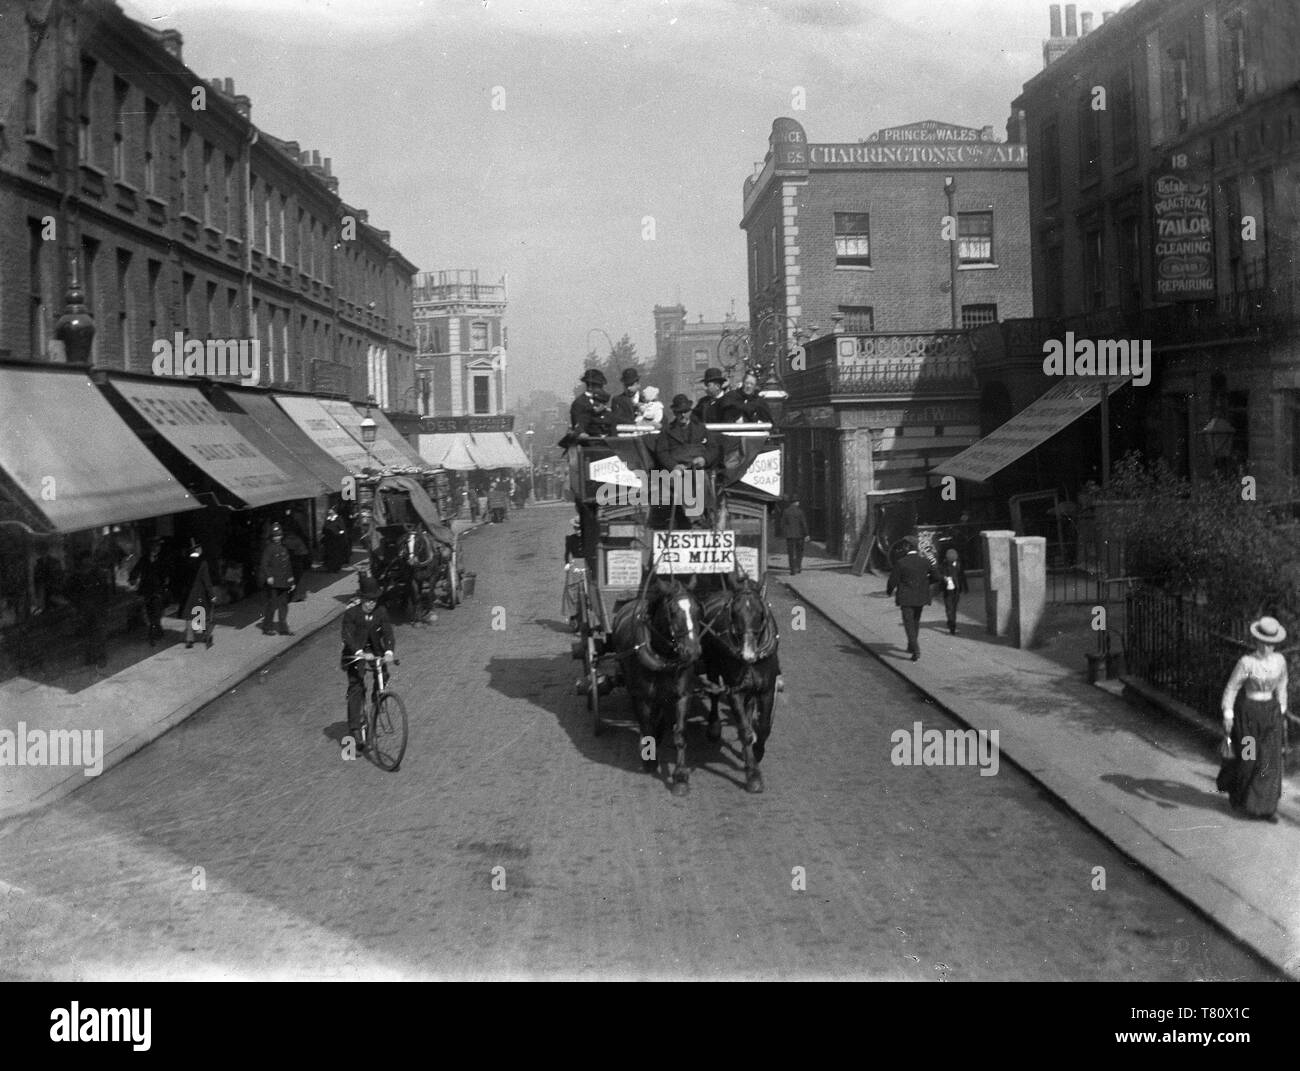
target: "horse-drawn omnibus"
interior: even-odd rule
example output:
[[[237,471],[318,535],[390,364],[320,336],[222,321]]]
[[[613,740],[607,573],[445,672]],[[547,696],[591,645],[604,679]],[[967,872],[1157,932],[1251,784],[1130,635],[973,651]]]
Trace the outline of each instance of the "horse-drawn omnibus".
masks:
[[[567,564],[566,603],[579,636],[572,654],[583,661],[584,673],[574,688],[585,697],[596,735],[605,728],[600,703],[616,686],[625,685],[636,708],[646,769],[656,768],[658,743],[671,713],[678,756],[671,784],[676,795],[689,791],[684,735],[688,706],[697,695],[711,698],[709,738],[719,740],[718,699],[729,697],[737,722],[745,758],[747,790],[763,791],[757,768],[771,725],[772,702],[780,667],[776,662],[777,627],[765,599],[769,507],[780,497],[781,449],[769,439],[770,425],[708,425],[719,441],[721,464],[674,478],[655,464],[650,431],[621,427],[622,434],[579,444],[570,453],[570,485],[587,529],[583,555]],[[703,495],[689,495],[692,481]]]

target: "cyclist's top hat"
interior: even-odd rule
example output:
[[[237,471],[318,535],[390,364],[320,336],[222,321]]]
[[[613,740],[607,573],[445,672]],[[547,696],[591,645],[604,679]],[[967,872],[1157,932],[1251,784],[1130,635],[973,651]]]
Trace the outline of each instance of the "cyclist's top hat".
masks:
[[[361,578],[360,583],[360,596],[364,599],[377,599],[381,593],[381,589],[379,584],[373,577],[366,575]]]

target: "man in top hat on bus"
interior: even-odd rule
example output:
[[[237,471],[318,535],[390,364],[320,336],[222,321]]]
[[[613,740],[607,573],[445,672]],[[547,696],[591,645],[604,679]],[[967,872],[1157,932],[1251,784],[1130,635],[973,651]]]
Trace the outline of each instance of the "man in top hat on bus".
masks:
[[[613,397],[612,404],[613,420],[615,425],[622,424],[630,425],[636,423],[637,408],[641,401],[638,369],[632,368],[625,368],[620,377],[625,390]]]
[[[707,470],[716,467],[720,460],[720,440],[701,423],[693,418],[691,400],[686,394],[677,394],[671,403],[672,419],[654,439],[651,450],[658,468],[668,471],[704,469],[705,506],[712,505],[711,480]],[[664,511],[664,503],[653,506],[650,521],[651,527],[666,527],[669,514]],[[678,523],[686,527],[685,515],[678,504]]]
[[[699,399],[694,408],[694,419],[701,423],[722,423],[721,405],[726,379],[724,374],[720,368],[710,367],[706,371],[702,381],[707,393]]]
[[[584,393],[575,398],[570,408],[571,431],[559,445],[567,447],[574,440],[583,435],[600,436],[607,434],[611,423],[607,408],[608,396],[603,389],[606,383],[605,375],[597,369],[587,369],[581,378],[585,386]],[[596,399],[598,394],[604,396],[603,401]]]

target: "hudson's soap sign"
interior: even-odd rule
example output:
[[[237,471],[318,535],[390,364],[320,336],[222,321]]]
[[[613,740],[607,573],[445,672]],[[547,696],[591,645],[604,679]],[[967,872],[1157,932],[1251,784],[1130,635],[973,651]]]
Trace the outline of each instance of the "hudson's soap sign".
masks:
[[[1212,206],[1210,180],[1207,172],[1186,169],[1187,157],[1183,154],[1174,154],[1154,180],[1153,197],[1155,291],[1157,298],[1168,300],[1199,300],[1215,296]]]

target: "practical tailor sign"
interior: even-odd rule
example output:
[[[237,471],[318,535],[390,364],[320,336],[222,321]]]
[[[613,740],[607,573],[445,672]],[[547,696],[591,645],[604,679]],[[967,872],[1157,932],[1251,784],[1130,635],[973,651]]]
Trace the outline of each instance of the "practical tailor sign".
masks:
[[[1177,153],[1165,161],[1166,165],[1158,174],[1153,183],[1153,212],[1155,289],[1156,297],[1168,301],[1199,300],[1215,297],[1214,257],[1210,175],[1208,171],[1187,169],[1187,154]]]
[[[698,573],[731,573],[735,566],[735,532],[731,530],[688,530],[684,531],[653,531],[652,560],[658,572],[666,575]]]

